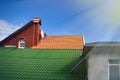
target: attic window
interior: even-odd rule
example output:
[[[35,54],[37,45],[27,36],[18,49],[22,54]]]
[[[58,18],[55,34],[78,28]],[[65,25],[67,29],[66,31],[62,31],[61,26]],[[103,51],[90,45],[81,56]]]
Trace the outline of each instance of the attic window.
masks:
[[[25,48],[25,40],[23,38],[19,40],[19,48]]]

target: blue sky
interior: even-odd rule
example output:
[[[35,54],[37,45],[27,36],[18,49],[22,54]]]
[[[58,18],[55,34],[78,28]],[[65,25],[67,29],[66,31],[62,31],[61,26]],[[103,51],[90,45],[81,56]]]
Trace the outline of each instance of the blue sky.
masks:
[[[120,30],[119,32],[120,26],[120,5],[119,7],[120,1],[118,0],[0,0],[0,40],[1,40],[13,32],[17,29],[21,27],[27,23],[35,17],[40,17],[42,21],[42,24],[41,29],[49,35],[84,35],[86,43],[87,42],[107,41],[120,41]]]

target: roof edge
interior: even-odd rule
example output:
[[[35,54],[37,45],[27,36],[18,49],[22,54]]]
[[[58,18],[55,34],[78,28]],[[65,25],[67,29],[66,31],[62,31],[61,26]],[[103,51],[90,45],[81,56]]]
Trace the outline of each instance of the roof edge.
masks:
[[[3,46],[6,42],[14,37],[18,34],[22,32],[24,30],[25,30],[30,27],[31,24],[32,26],[33,22],[34,21],[31,21],[29,22],[22,27],[18,29],[12,33],[7,37],[5,38],[1,41],[0,42],[0,46]]]

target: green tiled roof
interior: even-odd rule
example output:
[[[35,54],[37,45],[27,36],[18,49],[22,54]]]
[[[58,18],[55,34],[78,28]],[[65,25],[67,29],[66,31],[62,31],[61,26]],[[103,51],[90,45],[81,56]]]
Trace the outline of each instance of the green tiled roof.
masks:
[[[73,67],[80,61],[80,57],[82,53],[82,51],[80,50],[41,50],[25,49],[7,48],[0,48],[0,80],[80,80],[81,76],[82,75],[79,75],[80,70],[76,70],[78,71],[72,74],[70,72]]]

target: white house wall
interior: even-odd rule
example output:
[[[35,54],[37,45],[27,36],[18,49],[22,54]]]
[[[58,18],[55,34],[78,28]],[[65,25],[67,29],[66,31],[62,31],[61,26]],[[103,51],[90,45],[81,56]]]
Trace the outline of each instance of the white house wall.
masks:
[[[109,80],[109,59],[120,59],[120,46],[114,47],[116,46],[112,46],[108,45],[110,46],[97,46],[92,49],[88,54],[89,54],[88,59],[88,80]]]

